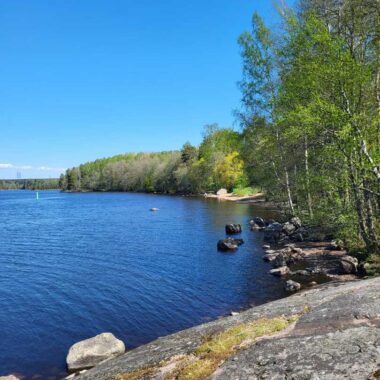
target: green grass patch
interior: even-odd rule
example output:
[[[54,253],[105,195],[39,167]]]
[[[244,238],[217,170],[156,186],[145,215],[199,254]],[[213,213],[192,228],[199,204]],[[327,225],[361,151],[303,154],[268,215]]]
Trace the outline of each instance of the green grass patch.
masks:
[[[240,196],[251,196],[261,192],[259,188],[257,187],[237,187],[233,189],[233,195]]]

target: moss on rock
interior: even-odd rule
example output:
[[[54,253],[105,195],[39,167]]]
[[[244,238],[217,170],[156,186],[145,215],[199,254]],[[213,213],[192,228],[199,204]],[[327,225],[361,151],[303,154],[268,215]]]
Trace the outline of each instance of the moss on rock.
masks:
[[[208,378],[220,365],[237,351],[246,347],[254,343],[256,339],[266,336],[272,335],[285,329],[299,318],[299,315],[288,317],[282,316],[269,319],[265,318],[235,326],[206,338],[204,342],[199,346],[195,350],[192,354],[186,355],[174,361],[167,361],[154,366],[118,375],[115,380],[140,380],[153,379],[160,373],[167,380],[202,380]]]

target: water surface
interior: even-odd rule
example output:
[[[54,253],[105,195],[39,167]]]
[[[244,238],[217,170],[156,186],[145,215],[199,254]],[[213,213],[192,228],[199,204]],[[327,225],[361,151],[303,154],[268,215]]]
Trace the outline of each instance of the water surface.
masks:
[[[111,332],[124,341],[129,349],[165,335],[238,310],[284,296],[281,281],[267,274],[270,266],[262,261],[262,235],[247,230],[246,224],[251,216],[269,214],[265,210],[248,205],[193,198],[121,193],[101,193],[71,194],[52,191],[40,192],[40,199],[36,200],[35,193],[30,191],[0,191],[0,375],[15,372],[23,374],[26,379],[57,379],[65,375],[65,358],[69,348],[73,343],[106,331]],[[224,225],[230,222],[242,223],[245,227],[242,236],[246,243],[234,254],[223,254],[216,251],[216,241],[224,236]],[[153,206],[161,210],[155,213],[148,211]]]

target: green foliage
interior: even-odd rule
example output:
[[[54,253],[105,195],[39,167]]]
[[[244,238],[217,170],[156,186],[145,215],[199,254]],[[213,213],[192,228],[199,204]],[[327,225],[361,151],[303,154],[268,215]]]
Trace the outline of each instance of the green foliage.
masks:
[[[227,128],[220,128],[215,124],[206,127],[203,140],[199,148],[195,147],[188,143],[184,144],[180,152],[142,153],[131,153],[98,160],[83,164],[76,168],[68,169],[66,173],[60,180],[60,187],[67,191],[130,191],[172,193],[200,193],[217,190],[221,187],[231,188],[245,181],[244,161],[240,158],[241,137],[239,133]]]
[[[237,187],[233,189],[233,194],[240,197],[254,195],[260,193],[260,189],[257,187],[253,187],[247,186],[249,187]]]
[[[216,163],[214,170],[214,174],[216,183],[219,187],[224,187],[230,190],[234,187],[233,186],[241,182],[244,177],[244,162],[240,158],[238,152],[234,151],[226,155]]]
[[[191,163],[197,158],[198,154],[197,148],[192,145],[188,142],[184,144],[181,150],[181,159],[183,163],[187,164]]]
[[[309,223],[321,226],[335,235],[344,239],[348,246],[365,246],[369,252],[380,252],[380,216],[380,120],[380,36],[380,9],[376,1],[345,0],[343,7],[339,2],[316,0],[302,0],[300,4],[301,13],[296,14],[288,10],[283,12],[284,29],[277,36],[266,28],[259,16],[254,15],[251,32],[243,34],[239,40],[242,50],[243,69],[242,92],[243,109],[240,116],[243,129],[243,142],[242,153],[250,182],[262,185],[268,195],[288,205],[289,214],[298,214]]]

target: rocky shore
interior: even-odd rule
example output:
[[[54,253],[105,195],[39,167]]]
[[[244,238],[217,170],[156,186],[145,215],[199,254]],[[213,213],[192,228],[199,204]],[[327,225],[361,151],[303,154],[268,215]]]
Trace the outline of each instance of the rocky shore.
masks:
[[[195,327],[160,339],[102,363],[74,378],[81,380],[196,379],[242,380],[255,379],[316,379],[331,380],[348,379],[359,380],[378,379],[380,374],[380,278],[361,281],[333,282],[315,287],[283,299],[252,308],[239,314]]]
[[[270,274],[281,277],[287,292],[298,294],[239,313],[233,313],[228,317],[162,338],[124,354],[122,343],[112,336],[105,346],[100,343],[104,337],[99,336],[77,344],[76,355],[70,355],[81,365],[76,367],[68,363],[69,368],[82,369],[79,373],[70,375],[67,379],[124,380],[155,379],[159,380],[252,379],[380,379],[380,279],[358,281],[360,270],[357,259],[351,256],[335,241],[311,241],[307,239],[307,231],[298,217],[283,223],[256,217],[249,222],[250,229],[264,234],[264,260],[271,264]],[[234,237],[228,237],[217,242],[217,250],[236,252],[244,240]],[[225,235],[239,235],[244,228],[238,224],[226,224]],[[94,360],[100,362],[107,352],[111,352],[108,358],[92,368]]]
[[[284,279],[284,287],[287,292],[295,292],[319,284],[334,280],[344,281],[357,279],[361,275],[365,275],[365,268],[359,265],[358,260],[347,253],[338,241],[315,241],[310,237],[310,233],[299,218],[292,218],[283,224],[272,220],[265,220],[259,217],[254,217],[249,223],[249,229],[263,234],[264,244],[263,248],[264,252],[263,260],[271,264],[272,269],[268,273]],[[244,244],[244,240],[234,237],[228,237],[217,242],[218,251],[228,251],[233,252],[237,251],[240,245]],[[226,224],[225,229],[226,235],[239,235],[243,229],[240,224]]]

